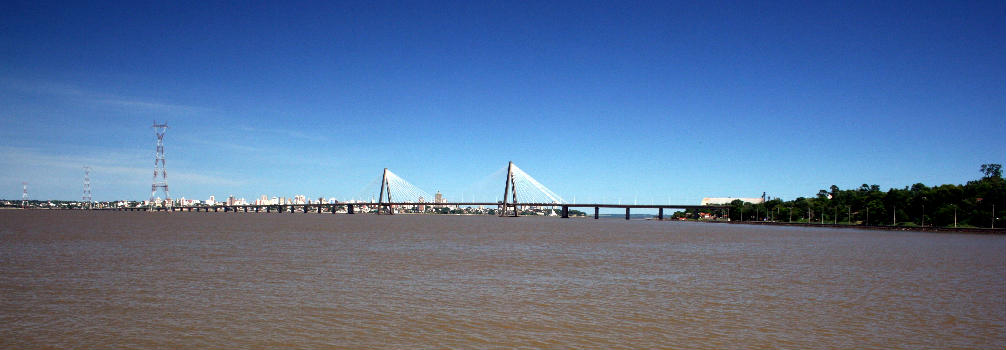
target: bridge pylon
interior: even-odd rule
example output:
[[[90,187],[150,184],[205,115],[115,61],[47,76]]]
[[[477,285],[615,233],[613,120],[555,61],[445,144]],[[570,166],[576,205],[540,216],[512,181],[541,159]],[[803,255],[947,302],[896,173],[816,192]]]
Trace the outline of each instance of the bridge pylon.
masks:
[[[505,187],[502,201],[501,203],[499,216],[503,217],[507,216],[512,217],[519,217],[519,211],[517,199],[515,176],[513,162],[510,161],[507,168],[507,172],[505,182]],[[512,197],[512,201],[508,205],[508,197]],[[508,213],[508,209],[512,207],[513,209],[512,213]]]
[[[378,209],[377,214],[379,215],[384,214],[393,215],[394,213],[393,209],[390,204],[385,206],[384,202],[385,198],[387,198],[387,202],[390,203],[392,202],[391,195],[391,188],[388,177],[389,169],[385,167],[382,174],[381,187],[378,199]],[[383,212],[385,207],[388,209],[386,213]]]

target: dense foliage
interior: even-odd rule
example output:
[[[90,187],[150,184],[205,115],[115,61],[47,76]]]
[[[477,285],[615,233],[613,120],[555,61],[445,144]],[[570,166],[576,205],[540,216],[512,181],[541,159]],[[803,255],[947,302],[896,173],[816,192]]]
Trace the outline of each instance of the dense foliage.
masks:
[[[788,201],[773,199],[760,204],[743,203],[739,200],[734,201],[727,213],[717,213],[732,220],[761,220],[821,223],[915,226],[921,225],[951,227],[956,224],[962,227],[1000,227],[1005,224],[1002,220],[1006,207],[1006,183],[1002,176],[1001,164],[985,164],[980,167],[983,177],[963,185],[953,185],[949,184],[932,187],[919,183],[899,189],[892,188],[884,192],[876,185],[863,184],[859,188],[843,190],[833,185],[827,190],[821,190],[813,197],[801,197]],[[690,210],[677,215],[696,219],[703,210]]]

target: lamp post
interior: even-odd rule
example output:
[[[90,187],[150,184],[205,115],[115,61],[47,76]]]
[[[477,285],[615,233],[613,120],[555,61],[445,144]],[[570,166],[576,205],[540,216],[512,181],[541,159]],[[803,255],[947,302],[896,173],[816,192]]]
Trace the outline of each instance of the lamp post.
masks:
[[[924,227],[925,225],[925,202],[927,198],[926,197],[922,197],[923,202],[922,203],[922,209],[921,226]]]

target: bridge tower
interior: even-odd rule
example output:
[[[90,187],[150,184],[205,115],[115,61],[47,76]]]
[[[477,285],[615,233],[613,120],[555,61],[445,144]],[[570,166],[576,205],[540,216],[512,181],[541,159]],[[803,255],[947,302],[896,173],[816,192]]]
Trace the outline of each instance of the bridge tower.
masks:
[[[28,204],[28,200],[29,198],[27,188],[27,182],[22,182],[23,188],[22,202],[21,204],[22,208],[27,208]]]
[[[89,176],[91,169],[88,165],[83,167],[84,172],[83,187],[82,204],[82,208],[87,209],[91,209],[92,198],[91,189],[91,184]]]
[[[168,126],[166,123],[162,124],[157,124],[155,120],[153,126],[157,140],[155,160],[155,164],[151,189],[150,204],[149,210],[153,211],[156,207],[155,196],[158,188],[163,188],[165,196],[164,205],[169,212],[171,207],[171,201],[166,176],[165,158],[163,141],[164,135]],[[159,181],[158,174],[162,175]]]
[[[517,200],[514,166],[512,161],[510,161],[507,168],[507,173],[505,181],[505,187],[499,215],[501,217],[508,216],[515,217],[519,216],[519,212]],[[513,210],[512,216],[507,214],[508,207],[512,206]],[[512,196],[512,204],[507,204],[508,198]]]
[[[388,176],[389,170],[385,167],[382,174],[381,187],[378,200],[378,209],[377,214],[386,214],[393,215],[394,212],[390,204],[387,207],[387,213],[383,213],[384,207],[384,199],[387,198],[387,202],[390,203],[392,202],[391,195],[391,188]]]

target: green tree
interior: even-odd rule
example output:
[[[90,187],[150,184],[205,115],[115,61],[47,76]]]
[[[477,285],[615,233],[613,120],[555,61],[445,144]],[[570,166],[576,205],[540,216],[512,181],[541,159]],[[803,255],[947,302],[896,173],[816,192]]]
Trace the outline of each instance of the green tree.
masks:
[[[994,177],[997,178],[1002,178],[1002,164],[989,163],[991,164],[982,164],[980,167],[981,172],[983,173],[986,178]]]

